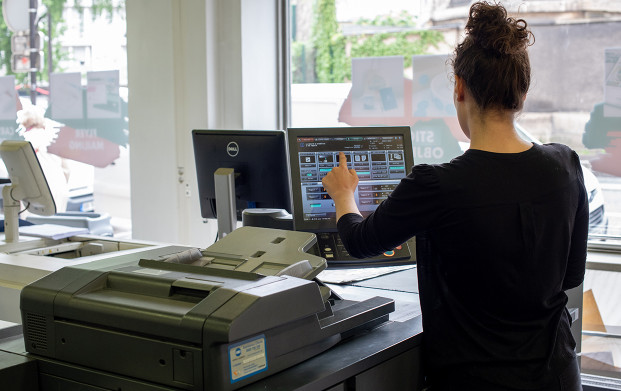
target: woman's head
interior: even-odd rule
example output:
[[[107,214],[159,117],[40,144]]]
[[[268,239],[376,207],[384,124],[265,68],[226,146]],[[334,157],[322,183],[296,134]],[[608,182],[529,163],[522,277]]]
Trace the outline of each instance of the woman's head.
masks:
[[[462,43],[458,44],[455,50],[453,61],[454,74],[462,79],[481,110],[509,110],[515,112],[522,110],[524,100],[530,84],[530,65],[527,49],[534,41],[534,37],[527,27],[526,21],[507,17],[506,9],[501,5],[484,2],[477,2],[471,6],[469,18],[465,27],[466,36]]]

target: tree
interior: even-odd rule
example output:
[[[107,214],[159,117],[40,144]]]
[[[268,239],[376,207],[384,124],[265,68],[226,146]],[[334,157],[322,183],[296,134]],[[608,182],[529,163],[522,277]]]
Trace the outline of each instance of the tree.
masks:
[[[314,52],[314,63],[317,82],[322,83],[343,83],[351,79],[351,59],[355,57],[404,56],[404,66],[409,67],[413,55],[428,53],[430,49],[444,42],[442,32],[430,30],[421,30],[416,27],[415,19],[405,11],[396,16],[380,15],[372,20],[361,19],[355,23],[362,26],[369,26],[398,27],[396,32],[394,28],[388,29],[375,29],[377,32],[345,36],[341,32],[336,16],[336,7],[335,0],[317,0],[315,5],[312,41]],[[307,64],[311,61],[301,57],[305,54],[299,47],[303,43],[298,43],[294,48],[292,63],[294,67],[294,82],[300,82],[305,79],[300,77],[301,64]]]
[[[436,47],[445,41],[441,32],[432,30],[420,30],[415,27],[415,18],[403,10],[399,15],[395,16],[387,15],[379,15],[374,20],[360,19],[356,24],[363,26],[382,26],[399,27],[403,29],[396,32],[380,32],[373,34],[359,35],[353,36],[348,40],[351,50],[351,57],[368,57],[391,56],[399,55],[404,56],[404,65],[406,68],[411,66],[413,55],[426,54],[431,47]]]
[[[47,41],[51,36],[53,41],[51,57],[53,65],[51,72],[58,72],[62,71],[58,65],[60,61],[67,58],[67,54],[63,52],[60,42],[53,38],[60,37],[66,31],[67,27],[63,17],[63,13],[66,7],[67,0],[39,0],[44,6],[45,11],[41,15],[37,15],[37,26],[39,31],[42,32],[45,38],[42,44],[42,50],[46,59],[49,55]],[[28,84],[29,78],[29,73],[16,73],[12,71],[11,62],[11,38],[13,34],[8,28],[3,17],[0,20],[0,73],[7,75],[15,75],[17,83]],[[109,0],[92,0],[91,10],[93,18],[101,16],[107,16],[111,18],[114,13],[124,7],[124,2]],[[48,62],[44,61],[41,72],[37,72],[37,80],[48,80]],[[80,12],[84,11],[84,7],[81,0],[74,0],[73,7]],[[52,21],[51,26],[48,25],[48,13]],[[0,0],[1,7],[3,0]]]
[[[347,73],[345,66],[346,62],[345,45],[345,41],[336,19],[336,9],[335,0],[318,0],[316,4],[315,15],[315,21],[313,27],[313,44],[315,51],[315,69],[317,78],[320,83],[327,83],[342,82]]]

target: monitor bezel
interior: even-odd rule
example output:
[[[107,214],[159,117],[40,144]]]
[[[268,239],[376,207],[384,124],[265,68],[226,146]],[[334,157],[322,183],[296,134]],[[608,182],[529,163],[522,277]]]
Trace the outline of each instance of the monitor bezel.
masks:
[[[282,202],[275,202],[273,208],[279,209],[283,209],[290,213],[292,209],[291,202],[290,180],[287,159],[287,149],[286,132],[283,130],[262,130],[240,129],[192,129],[192,143],[194,151],[194,158],[197,182],[197,186],[199,189],[199,206],[201,210],[201,216],[204,218],[216,218],[215,214],[211,213],[211,207],[203,205],[204,202],[210,202],[209,199],[215,199],[215,193],[213,197],[208,197],[200,191],[203,186],[200,182],[204,180],[201,176],[198,165],[200,159],[197,155],[197,139],[203,135],[226,136],[230,136],[232,139],[237,137],[262,136],[274,137],[277,142],[282,144],[282,151],[284,155],[281,160],[282,168],[281,173],[277,174],[280,178],[281,186],[285,187]],[[236,204],[237,216],[238,220],[241,220],[241,212],[244,208],[238,208]],[[209,181],[213,186],[213,174]]]
[[[337,232],[336,222],[316,221],[305,221],[303,217],[303,212],[300,171],[298,153],[297,138],[307,136],[345,136],[360,135],[364,136],[387,135],[401,135],[404,139],[404,153],[406,165],[406,176],[414,165],[411,126],[359,126],[355,127],[347,127],[287,128],[288,156],[289,174],[291,186],[291,197],[293,221],[293,226],[296,231],[318,232]]]

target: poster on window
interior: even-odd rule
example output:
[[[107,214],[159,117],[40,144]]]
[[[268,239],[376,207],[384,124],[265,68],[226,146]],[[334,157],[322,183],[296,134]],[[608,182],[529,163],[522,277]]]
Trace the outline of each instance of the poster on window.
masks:
[[[120,146],[126,146],[128,141],[128,126],[127,119],[121,115],[123,108],[127,106],[122,104],[119,94],[119,71],[106,71],[102,72],[87,72],[87,86],[81,86],[81,73],[54,74],[51,79],[50,86],[50,95],[51,99],[48,108],[51,118],[62,124],[55,142],[48,147],[48,151],[61,157],[70,159],[102,168],[110,164],[120,156]]]
[[[16,139],[20,138],[16,132],[17,126],[16,120],[17,116],[16,113],[21,107],[15,87],[15,78],[13,75],[0,77],[0,141],[8,139]]]
[[[389,56],[391,57],[352,58],[352,88],[351,93],[352,117],[404,117],[404,91],[403,56]]]
[[[17,94],[15,88],[15,76],[5,76],[0,78],[0,121],[11,120],[14,122],[16,118],[17,104]]]
[[[87,72],[87,114],[89,119],[117,118],[121,118],[121,105],[119,91],[119,70],[107,71]]]
[[[621,48],[606,48],[604,59],[604,101],[595,104],[585,125],[585,129],[582,139],[584,145],[589,148],[598,150],[597,155],[589,159],[591,166],[595,171],[621,177]]]
[[[50,75],[50,101],[49,106],[51,119],[62,120],[74,119],[79,120],[84,118],[83,101],[83,90],[81,84],[81,74],[78,72],[73,72],[69,73],[54,73]]]
[[[621,47],[619,48],[609,48],[605,50],[605,81],[604,88],[605,92],[604,107],[604,117],[621,117]]]
[[[456,115],[453,99],[453,84],[449,77],[448,67],[449,55],[417,55],[412,58],[413,79],[412,92],[412,111],[414,117],[451,117]]]

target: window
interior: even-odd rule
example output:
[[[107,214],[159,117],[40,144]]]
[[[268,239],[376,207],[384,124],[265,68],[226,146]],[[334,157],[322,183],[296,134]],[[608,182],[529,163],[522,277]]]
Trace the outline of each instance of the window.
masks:
[[[448,161],[468,148],[468,141],[463,135],[456,120],[452,99],[451,69],[447,60],[461,37],[471,1],[455,0],[447,2],[419,1],[290,0],[291,14],[291,126],[411,125],[413,133],[415,163]],[[557,2],[503,2],[513,16],[516,12],[527,21],[537,41],[529,50],[532,69],[532,83],[524,109],[517,119],[517,126],[524,137],[535,142],[561,142],[577,151],[583,163],[586,187],[589,193],[591,249],[589,259],[594,259],[604,245],[607,251],[618,251],[621,237],[621,43],[621,8],[610,2],[593,6],[591,2],[579,0],[565,0]],[[585,282],[585,306],[599,305],[602,327],[584,321],[583,372],[604,370],[606,374],[621,376],[620,339],[610,338],[611,333],[618,335],[621,319],[613,307],[621,292],[617,270],[588,270]],[[621,264],[618,254],[611,262]],[[599,336],[588,336],[594,330]]]
[[[53,171],[63,173],[50,186],[56,188],[58,211],[107,213],[111,215],[116,236],[131,236],[131,225],[129,201],[129,153],[128,148],[126,28],[124,2],[116,1],[95,2],[41,5],[37,10],[37,26],[43,62],[36,78],[35,100],[30,94],[31,72],[14,72],[5,62],[13,53],[11,46],[12,36],[29,37],[22,32],[8,31],[1,44],[5,66],[0,78],[3,97],[0,101],[5,110],[0,117],[0,139],[17,138],[29,140],[38,152],[39,159]],[[21,131],[16,133],[16,117],[23,124],[33,118],[35,133],[28,126],[21,126]],[[7,22],[0,16],[0,24]]]

